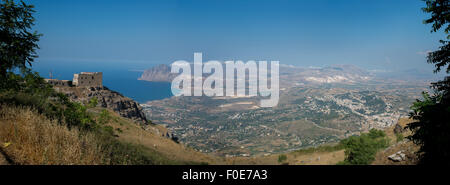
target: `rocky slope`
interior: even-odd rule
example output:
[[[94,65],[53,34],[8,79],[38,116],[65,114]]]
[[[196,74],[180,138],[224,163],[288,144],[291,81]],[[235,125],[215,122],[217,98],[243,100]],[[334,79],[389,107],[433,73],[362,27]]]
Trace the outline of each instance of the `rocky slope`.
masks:
[[[411,131],[404,128],[410,123],[414,121],[406,118],[401,118],[396,125],[390,127],[385,129],[386,134],[390,139],[393,144],[384,150],[377,153],[375,157],[375,161],[371,164],[378,165],[413,165],[418,164],[418,157],[417,153],[420,148],[420,146],[405,138],[413,133]]]
[[[130,98],[126,97],[119,93],[111,90],[106,87],[93,87],[89,88],[71,87],[55,87],[56,90],[65,94],[73,101],[83,103],[87,103],[93,98],[97,98],[98,102],[97,106],[110,109],[118,113],[121,117],[129,118],[139,123],[145,124],[149,123],[148,122],[145,115],[142,110],[142,107],[136,102]]]

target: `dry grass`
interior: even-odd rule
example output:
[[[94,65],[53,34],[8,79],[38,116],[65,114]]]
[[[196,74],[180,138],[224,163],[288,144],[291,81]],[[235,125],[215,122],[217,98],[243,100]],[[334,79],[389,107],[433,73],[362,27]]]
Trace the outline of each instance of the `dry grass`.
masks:
[[[334,165],[341,161],[343,161],[345,158],[344,150],[339,150],[335,151],[317,151],[310,153],[300,153],[292,152],[283,154],[287,156],[287,160],[281,163],[277,161],[280,154],[274,154],[267,156],[245,157],[234,157],[226,158],[227,162],[226,164],[239,165],[279,165],[283,164],[296,165]]]
[[[84,164],[101,164],[103,155],[100,149],[100,145],[96,143],[93,136],[89,134],[81,133],[76,129],[69,130],[66,126],[57,123],[46,118],[46,117],[27,107],[17,107],[0,104],[0,148],[6,156],[16,164],[29,165],[45,164],[46,165],[61,165]]]
[[[411,141],[404,141],[395,144],[384,150],[377,153],[375,157],[375,161],[371,164],[376,165],[416,165],[418,162],[418,158],[416,153],[419,149],[419,146],[415,144]],[[389,156],[398,152],[398,151],[402,151],[406,156],[407,159],[403,161],[399,162],[394,162],[388,159],[388,155]]]
[[[375,161],[371,164],[378,165],[414,165],[418,163],[418,157],[416,153],[420,147],[412,142],[406,139],[406,138],[402,141],[397,143],[396,135],[394,132],[395,125],[390,127],[385,130],[387,136],[391,141],[392,145],[384,150],[377,153],[375,157]],[[398,151],[402,151],[406,156],[407,160],[399,162],[394,162],[388,159],[388,155],[389,156],[398,152]],[[407,118],[401,118],[397,123],[404,128],[410,123],[412,123],[414,120]],[[409,130],[404,130],[401,134],[405,137],[409,136],[414,133]]]
[[[116,113],[110,110],[108,110],[111,116],[118,119],[113,119],[107,124],[114,128],[122,130],[122,132],[116,132],[118,136],[118,140],[126,143],[130,143],[142,146],[146,148],[151,152],[160,154],[162,156],[168,160],[170,160],[170,163],[167,163],[166,159],[163,160],[161,164],[198,164],[204,163],[213,164],[223,164],[224,162],[222,158],[212,155],[199,152],[191,148],[185,146],[181,144],[176,143],[170,139],[163,137],[161,137],[162,133],[166,133],[168,130],[162,126],[156,125],[150,125],[147,131],[140,126],[136,124],[130,119],[121,117]],[[156,158],[156,164],[160,164]],[[158,129],[158,133],[154,132]],[[96,110],[99,112],[101,110]]]

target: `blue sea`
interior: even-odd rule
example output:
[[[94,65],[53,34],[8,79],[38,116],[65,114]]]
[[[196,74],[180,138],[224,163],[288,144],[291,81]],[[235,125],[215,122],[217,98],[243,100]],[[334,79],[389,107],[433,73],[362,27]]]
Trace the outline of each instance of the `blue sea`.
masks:
[[[144,70],[152,67],[155,65],[141,62],[100,62],[74,61],[76,62],[68,61],[61,62],[53,61],[36,61],[32,67],[33,71],[39,72],[40,75],[45,78],[50,78],[50,71],[55,79],[68,80],[73,80],[73,73],[88,72],[103,72],[103,85],[112,90],[119,92],[125,96],[131,98],[140,103],[146,103],[147,101],[158,100],[171,97],[172,96],[170,83],[162,82],[152,82],[137,80],[141,75]]]

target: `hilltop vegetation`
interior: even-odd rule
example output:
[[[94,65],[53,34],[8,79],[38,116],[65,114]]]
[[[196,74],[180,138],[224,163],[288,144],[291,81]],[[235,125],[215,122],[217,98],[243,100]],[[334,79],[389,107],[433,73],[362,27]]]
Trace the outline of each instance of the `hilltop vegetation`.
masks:
[[[11,84],[10,88],[4,88],[0,90],[1,114],[3,132],[2,142],[10,143],[12,147],[19,151],[12,152],[14,162],[20,164],[70,164],[74,163],[89,164],[152,164],[138,148],[127,144],[121,143],[114,138],[114,131],[108,126],[94,119],[93,115],[89,113],[84,105],[78,103],[70,102],[66,96],[55,92],[50,85],[44,82],[42,78],[35,73],[30,73],[23,76],[9,73],[8,84]],[[84,159],[76,160],[71,162],[61,159],[56,159],[52,161],[32,160],[25,160],[23,155],[18,153],[29,151],[34,151],[34,155],[44,157],[48,154],[42,154],[42,151],[47,152],[47,147],[56,147],[52,151],[60,154],[64,154],[65,150],[71,150],[71,144],[75,147],[80,146],[81,153],[90,153],[98,155],[98,159],[85,161]],[[59,136],[67,140],[64,146],[53,146],[59,143],[52,143],[52,133],[59,133]],[[94,140],[96,141],[91,145],[81,144],[76,139],[75,135],[87,143]],[[35,142],[31,136],[41,136]],[[7,135],[12,131],[16,135]],[[5,154],[9,151],[5,149]],[[11,127],[16,129],[10,130]],[[85,135],[89,135],[88,139]],[[18,131],[19,128],[23,130]]]
[[[185,148],[177,148],[175,142],[167,138],[147,132],[134,121],[130,119],[124,118],[111,110],[96,107],[96,100],[92,99],[84,104],[70,101],[66,95],[57,92],[36,73],[30,73],[23,75],[9,73],[8,83],[10,87],[0,89],[0,124],[0,142],[3,153],[14,164],[138,164],[142,165],[149,164],[202,164],[201,159],[196,162],[190,162],[196,158],[175,156],[167,157],[169,153],[174,152],[187,155],[191,153]],[[136,138],[126,139],[136,133],[137,129],[147,135],[151,135],[153,140],[163,142],[168,146],[176,148],[171,151],[161,152],[151,146],[143,146]],[[151,129],[155,129],[153,125],[146,125]],[[130,128],[135,132],[129,133]],[[197,153],[197,157],[202,155]]]
[[[344,161],[337,164],[367,165],[370,164],[375,160],[375,156],[378,151],[389,146],[389,141],[386,137],[386,133],[380,130],[376,130],[372,129],[368,133],[364,133],[359,136],[352,136],[341,141],[340,144],[345,149],[345,153],[346,157]]]

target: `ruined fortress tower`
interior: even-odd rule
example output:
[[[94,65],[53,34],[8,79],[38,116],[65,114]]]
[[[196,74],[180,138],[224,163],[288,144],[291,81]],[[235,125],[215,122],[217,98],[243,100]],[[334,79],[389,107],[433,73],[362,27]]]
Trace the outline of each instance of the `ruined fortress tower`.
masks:
[[[48,83],[53,85],[54,86],[61,87],[65,86],[69,87],[73,86],[80,87],[103,87],[102,82],[102,72],[82,72],[79,74],[74,74],[73,81],[64,80],[52,79],[45,79]]]
[[[72,85],[79,87],[103,87],[102,82],[102,72],[82,72],[79,74],[74,74]]]

